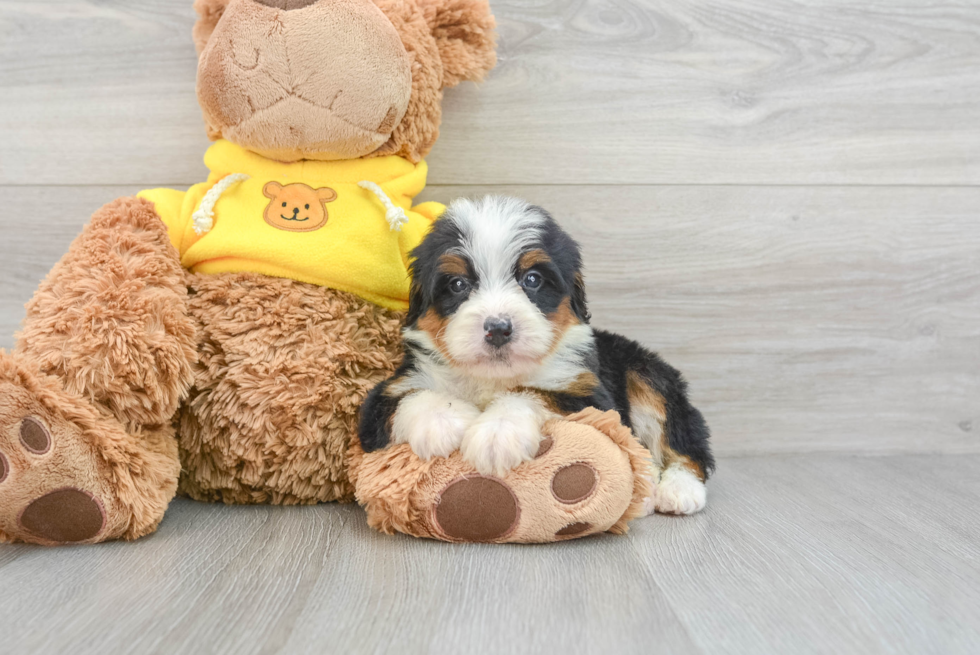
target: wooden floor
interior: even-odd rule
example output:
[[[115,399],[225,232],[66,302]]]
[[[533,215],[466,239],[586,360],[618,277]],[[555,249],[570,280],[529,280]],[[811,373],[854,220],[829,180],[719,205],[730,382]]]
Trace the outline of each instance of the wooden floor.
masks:
[[[226,507],[177,500],[157,533],[138,542],[63,549],[10,546],[0,549],[0,613],[4,652],[143,653],[486,653],[976,653],[980,635],[980,528],[975,508],[980,501],[980,455],[847,457],[815,454],[723,459],[705,513],[688,518],[654,516],[637,522],[626,537],[601,536],[554,546],[453,545],[374,533],[357,506],[279,507]]]
[[[176,502],[158,533],[137,543],[58,549],[0,546],[0,649],[4,652],[127,652],[304,653],[309,652],[980,653],[980,185],[980,0],[881,0],[859,3],[831,1],[492,0],[500,26],[500,65],[487,82],[448,92],[442,136],[430,158],[430,200],[492,192],[525,196],[551,210],[585,246],[594,322],[649,343],[688,375],[693,397],[712,425],[720,465],[705,514],[685,519],[654,517],[636,523],[631,534],[541,547],[457,546],[375,535],[357,507],[240,508]],[[156,186],[187,187],[207,175],[200,159],[207,144],[195,98],[191,0],[1,0],[0,16],[0,347],[11,347],[24,302],[96,208],[117,196]]]

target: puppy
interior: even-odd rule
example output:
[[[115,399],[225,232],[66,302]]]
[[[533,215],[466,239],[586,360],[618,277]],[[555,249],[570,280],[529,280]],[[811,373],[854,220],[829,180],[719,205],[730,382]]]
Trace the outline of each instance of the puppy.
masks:
[[[362,408],[359,431],[361,445],[368,453],[394,443],[408,443],[420,458],[444,457],[457,450],[483,474],[499,476],[535,456],[542,436],[539,429],[547,419],[592,407],[618,410],[624,423],[653,455],[655,469],[651,473],[656,491],[648,502],[647,512],[689,514],[701,510],[706,503],[705,480],[714,467],[707,426],[700,412],[689,403],[681,374],[643,346],[624,337],[590,328],[579,246],[543,209],[513,198],[491,197],[476,201],[455,201],[412,254],[410,306],[404,331],[405,359],[395,375],[372,390]]]

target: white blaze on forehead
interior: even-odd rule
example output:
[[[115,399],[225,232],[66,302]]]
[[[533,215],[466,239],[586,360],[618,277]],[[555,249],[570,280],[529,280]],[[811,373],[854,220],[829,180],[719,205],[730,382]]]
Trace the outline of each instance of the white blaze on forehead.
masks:
[[[539,242],[545,217],[524,200],[499,196],[489,196],[478,200],[460,199],[451,204],[446,215],[460,230],[462,237],[462,253],[472,262],[481,288],[499,288],[513,281],[515,268],[522,254]]]

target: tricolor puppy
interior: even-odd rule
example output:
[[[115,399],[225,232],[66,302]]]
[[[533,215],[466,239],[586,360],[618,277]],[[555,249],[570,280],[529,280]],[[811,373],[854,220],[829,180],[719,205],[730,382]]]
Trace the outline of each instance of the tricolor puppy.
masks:
[[[709,432],[701,413],[689,403],[681,374],[635,341],[590,327],[578,244],[544,210],[513,198],[491,197],[476,201],[456,200],[413,253],[410,307],[404,332],[405,360],[393,377],[374,388],[361,411],[360,442],[367,452],[395,443],[408,443],[420,458],[444,457],[457,450],[483,474],[503,476],[508,470],[535,456],[541,439],[540,427],[546,420],[591,406],[602,410],[615,409],[655,458],[655,493],[647,509],[687,515],[705,507],[705,480],[715,465],[708,444]]]

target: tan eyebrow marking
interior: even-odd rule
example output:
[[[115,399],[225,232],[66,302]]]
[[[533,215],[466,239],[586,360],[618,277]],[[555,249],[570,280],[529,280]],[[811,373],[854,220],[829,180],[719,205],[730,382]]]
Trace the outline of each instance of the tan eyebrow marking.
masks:
[[[544,251],[540,249],[534,249],[522,255],[519,261],[519,265],[522,270],[525,270],[539,264],[549,263],[552,261],[549,255]]]
[[[469,268],[466,261],[461,256],[449,254],[445,254],[440,257],[438,269],[441,273],[449,275],[456,275],[465,276],[469,275]]]
[[[445,342],[445,332],[448,321],[445,317],[440,317],[434,309],[430,308],[423,316],[419,318],[416,324],[418,328],[428,333],[434,343],[441,354],[452,362],[452,360]]]

